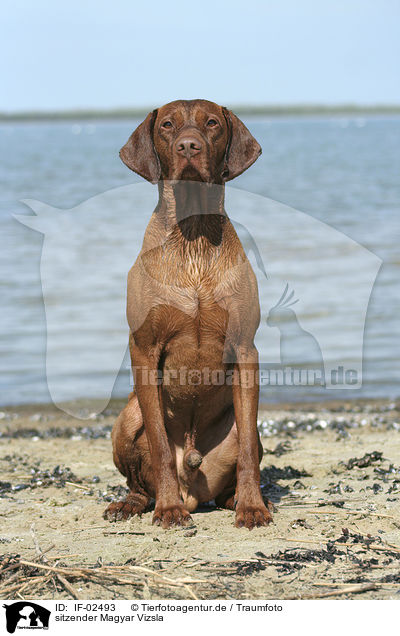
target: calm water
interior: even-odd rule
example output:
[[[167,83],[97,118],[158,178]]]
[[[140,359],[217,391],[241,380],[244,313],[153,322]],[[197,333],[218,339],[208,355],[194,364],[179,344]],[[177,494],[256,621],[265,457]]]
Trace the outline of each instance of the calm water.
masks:
[[[365,325],[362,387],[357,390],[264,386],[262,400],[309,400],[318,397],[394,397],[399,395],[400,291],[400,256],[398,247],[400,236],[400,118],[362,118],[245,120],[263,148],[263,155],[252,168],[231,184],[237,189],[227,194],[227,211],[236,222],[244,242],[254,239],[265,266],[268,280],[258,271],[263,318],[257,342],[264,362],[290,364],[286,343],[298,363],[305,349],[319,351],[330,368],[343,363],[353,368],[357,363],[362,306],[368,307]],[[0,225],[2,234],[0,277],[2,300],[0,340],[1,404],[10,404],[51,401],[46,374],[46,337],[49,341],[47,371],[53,378],[52,398],[100,397],[114,386],[113,395],[127,395],[130,382],[126,359],[122,360],[128,333],[124,318],[126,274],[139,249],[143,230],[154,206],[155,190],[149,185],[120,187],[143,183],[119,161],[118,151],[139,121],[0,125],[1,155]],[[57,241],[22,225],[11,214],[33,214],[20,199],[34,199],[73,212],[59,224],[49,210],[50,226],[56,221]],[[286,281],[299,301],[286,316],[269,314],[284,290]],[[367,292],[379,270],[370,298]],[[363,247],[383,261],[369,257]],[[290,336],[290,325],[295,325],[295,336]],[[111,190],[107,196],[96,196]]]

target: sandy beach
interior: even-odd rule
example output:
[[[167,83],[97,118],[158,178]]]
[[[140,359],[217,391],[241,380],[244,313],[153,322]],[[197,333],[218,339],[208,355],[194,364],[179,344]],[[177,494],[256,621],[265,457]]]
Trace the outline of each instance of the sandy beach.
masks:
[[[152,512],[115,525],[101,519],[107,503],[124,494],[125,482],[112,463],[110,431],[123,402],[113,401],[101,416],[90,415],[90,404],[82,405],[82,414],[90,417],[86,420],[73,419],[51,405],[2,408],[0,415],[0,479],[1,515],[0,598],[54,599],[69,598],[101,599],[120,598],[277,599],[334,598],[399,599],[400,587],[400,426],[399,403],[383,400],[314,404],[290,404],[259,408],[259,429],[263,436],[262,491],[274,503],[274,524],[251,532],[234,528],[234,513],[217,509],[211,504],[193,513],[193,526],[166,530],[151,525]]]

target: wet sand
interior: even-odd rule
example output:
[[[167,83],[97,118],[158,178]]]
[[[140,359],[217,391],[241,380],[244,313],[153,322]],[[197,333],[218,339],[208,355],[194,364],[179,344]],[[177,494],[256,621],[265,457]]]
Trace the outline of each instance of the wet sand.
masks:
[[[258,426],[263,435],[262,490],[275,503],[274,524],[251,531],[234,528],[234,513],[207,505],[193,514],[193,526],[166,530],[151,525],[152,511],[126,522],[111,524],[101,519],[108,502],[123,495],[125,483],[112,462],[110,430],[123,402],[113,402],[103,415],[85,420],[73,419],[52,406],[30,406],[3,408],[0,413],[0,598],[15,598],[21,578],[22,598],[72,598],[72,594],[52,571],[19,564],[21,560],[58,568],[80,598],[217,598],[262,599],[345,598],[399,599],[400,590],[400,404],[382,400],[261,407]],[[137,585],[116,576],[105,583],[95,576],[79,574],[78,568],[85,567],[96,573],[111,565],[123,574],[130,565],[144,567]],[[90,415],[90,404],[82,407],[82,415]],[[165,580],[191,583],[168,584]]]

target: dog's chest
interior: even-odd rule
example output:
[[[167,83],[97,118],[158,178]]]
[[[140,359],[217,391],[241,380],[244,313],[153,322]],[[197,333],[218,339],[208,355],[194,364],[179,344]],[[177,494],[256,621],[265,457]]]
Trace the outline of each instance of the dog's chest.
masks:
[[[220,369],[232,332],[233,318],[237,321],[238,307],[246,301],[246,295],[250,290],[248,283],[249,264],[238,243],[227,241],[215,246],[202,237],[192,241],[168,241],[149,250],[143,251],[131,271],[128,286],[128,320],[133,333],[143,333],[146,341],[156,335],[158,342],[163,344],[165,365],[175,368],[186,364],[196,369],[201,364]]]
[[[207,241],[201,237],[195,241],[187,241],[176,244],[168,242],[141,255],[135,265],[136,277],[141,283],[141,297],[152,298],[152,305],[163,304],[171,304],[193,316],[212,306],[220,300],[222,286],[226,292],[230,283],[234,284],[236,265],[222,247],[211,247]]]
[[[175,267],[170,269],[172,289],[169,297],[168,304],[161,322],[165,331],[165,363],[173,367],[186,365],[190,368],[196,368],[200,365],[220,366],[223,356],[229,319],[228,313],[220,296],[219,291],[223,277],[223,263],[219,262],[216,254],[202,254],[202,258],[198,258],[195,251],[190,258],[175,259]],[[156,330],[160,332],[157,324]]]
[[[163,339],[165,343],[166,360],[173,363],[179,361],[186,364],[196,364],[202,361],[210,363],[214,360],[216,364],[221,364],[226,338],[229,317],[227,311],[206,294],[199,293],[190,305],[178,310],[171,308],[165,309],[164,316],[159,315],[165,335]]]

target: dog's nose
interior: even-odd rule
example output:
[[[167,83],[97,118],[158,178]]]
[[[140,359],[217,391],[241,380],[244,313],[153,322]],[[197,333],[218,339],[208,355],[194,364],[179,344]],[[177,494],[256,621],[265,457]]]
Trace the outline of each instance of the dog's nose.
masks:
[[[179,155],[182,155],[189,159],[200,152],[202,148],[202,144],[196,137],[183,137],[177,140],[175,147]]]

